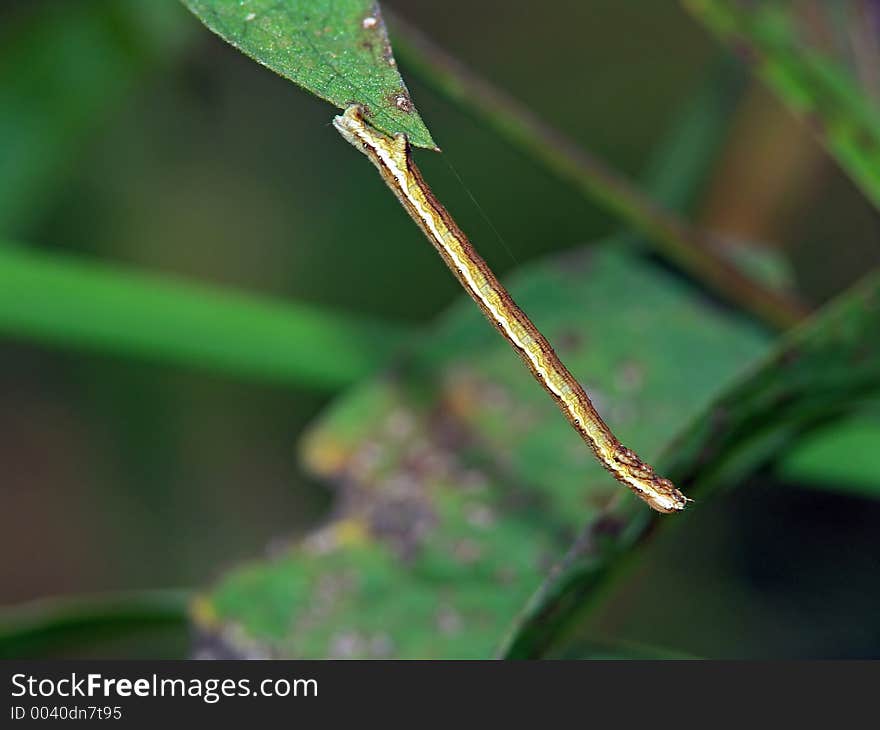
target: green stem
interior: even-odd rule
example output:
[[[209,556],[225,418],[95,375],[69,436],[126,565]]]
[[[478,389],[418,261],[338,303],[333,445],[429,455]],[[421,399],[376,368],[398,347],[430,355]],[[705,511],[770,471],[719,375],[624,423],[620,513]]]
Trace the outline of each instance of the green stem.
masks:
[[[785,329],[802,319],[806,312],[804,306],[788,295],[774,291],[755,281],[713,250],[711,242],[674,213],[659,206],[645,196],[630,182],[554,128],[542,121],[522,104],[473,72],[410,25],[387,12],[396,31],[395,50],[400,59],[423,81],[445,97],[487,124],[501,137],[530,156],[534,161],[577,189],[584,195],[647,236],[660,253],[728,300],[739,305],[775,327]]]

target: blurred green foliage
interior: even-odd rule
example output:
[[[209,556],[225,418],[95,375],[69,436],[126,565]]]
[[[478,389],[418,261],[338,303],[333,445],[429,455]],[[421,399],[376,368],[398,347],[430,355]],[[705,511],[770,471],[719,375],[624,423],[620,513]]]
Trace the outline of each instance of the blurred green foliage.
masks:
[[[69,347],[101,350],[207,369],[262,381],[288,383],[319,389],[341,387],[373,372],[401,340],[405,330],[364,317],[348,316],[309,306],[277,302],[218,289],[171,281],[85,262],[0,248],[0,332]]]
[[[741,103],[742,75],[675,6],[596,1],[545,9],[565,23],[536,23],[529,4],[391,2],[444,46],[523,101],[522,109],[603,161],[615,181],[643,176],[623,207],[602,203],[617,194],[598,176],[585,188],[559,174],[551,159],[452,109],[463,104],[435,64],[419,62],[401,25],[403,71],[418,71],[413,94],[447,153],[418,159],[429,181],[497,270],[518,267],[516,290],[626,442],[667,465],[699,499],[686,516],[659,522],[608,478],[468,301],[427,324],[459,292],[369,167],[356,162],[328,127],[330,111],[205,34],[179,4],[137,0],[39,1],[0,7],[0,323],[6,336],[0,357],[0,486],[11,523],[4,532],[5,604],[39,596],[133,588],[127,592],[25,603],[0,613],[0,653],[15,655],[182,654],[184,592],[139,592],[154,585],[202,588],[192,611],[205,655],[488,656],[511,627],[511,653],[575,657],[876,655],[868,534],[878,526],[875,433],[877,304],[868,283],[782,341],[774,358],[741,370],[772,343],[762,325],[705,294],[706,278],[686,264],[689,281],[641,253],[607,246],[608,230],[637,228],[665,207],[688,214],[687,227],[714,244],[712,211],[737,205],[730,149],[756,180],[770,172],[784,183],[776,207],[796,209],[799,225],[764,226],[795,259],[791,269],[760,250],[725,249],[759,286],[817,298],[877,264],[877,240],[876,213],[836,171],[823,170],[806,190],[784,155],[766,154],[748,104]],[[746,39],[775,90],[809,116],[847,173],[873,201],[876,102],[870,51],[851,11],[811,14],[782,3],[743,7],[690,3],[723,37]],[[219,34],[265,64],[339,106],[364,100],[400,128],[389,94],[404,88],[381,43],[363,44],[370,3],[247,4],[193,0],[186,3]],[[324,529],[313,529],[327,501],[314,476],[334,486],[336,507]],[[417,115],[404,113],[418,144],[434,145]],[[801,32],[804,17],[834,42],[823,45]],[[329,390],[356,383],[317,420]],[[586,240],[603,241],[593,254],[558,254]],[[360,88],[357,99],[327,76],[327,67]],[[167,642],[129,643],[155,629],[168,630]],[[292,445],[300,443],[310,475],[295,471]],[[658,148],[658,132],[677,119],[676,133]],[[385,375],[358,382],[387,361]],[[835,238],[801,244],[829,229]],[[252,559],[268,541],[269,560]]]
[[[0,25],[0,140],[0,231],[7,235],[18,234],[42,211],[44,198],[60,185],[76,162],[78,150],[85,139],[101,127],[102,119],[120,105],[147,73],[160,68],[168,69],[189,35],[189,29],[180,20],[181,11],[174,3],[146,4],[137,0],[94,0],[79,7],[71,3],[54,3],[47,13],[44,8],[27,8],[20,17]]]
[[[814,127],[830,151],[876,206],[880,206],[880,110],[877,106],[878,87],[867,88],[864,82],[877,84],[876,74],[868,67],[877,65],[877,10],[862,2],[829,2],[774,0],[746,6],[733,0],[685,0],[685,5],[711,29],[756,67],[761,76],[788,105]],[[833,38],[834,34],[847,36],[852,44],[854,58],[843,56]]]
[[[880,440],[880,420],[877,416],[877,404],[867,404],[859,409],[857,416],[840,424],[827,425],[806,436],[791,448],[779,464],[778,471],[780,476],[792,482],[827,489],[829,484],[842,491],[876,497],[878,486],[877,474],[880,469],[880,451],[876,448]]]
[[[14,607],[0,610],[0,658],[7,659],[38,654],[47,650],[57,650],[70,646],[87,652],[89,645],[116,637],[164,629],[185,627],[187,598],[186,592],[166,590],[148,592],[99,595],[82,598],[75,597],[35,601]]]

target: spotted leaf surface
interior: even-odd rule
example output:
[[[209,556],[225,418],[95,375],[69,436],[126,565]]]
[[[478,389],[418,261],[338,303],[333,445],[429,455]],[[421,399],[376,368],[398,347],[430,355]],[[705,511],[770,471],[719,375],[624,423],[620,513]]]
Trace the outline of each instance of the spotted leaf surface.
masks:
[[[469,299],[453,307],[418,345],[381,379],[359,386],[336,402],[305,436],[301,451],[306,468],[337,490],[334,520],[301,543],[281,549],[272,559],[236,569],[196,603],[194,614],[208,651],[239,656],[443,658],[491,656],[516,613],[585,523],[600,522],[609,504],[622,499],[646,517],[649,510],[605,472],[501,337],[488,326]],[[711,306],[694,289],[623,250],[611,248],[560,257],[525,268],[509,282],[512,294],[557,347],[560,355],[584,383],[619,436],[650,459],[658,454],[681,428],[707,406],[713,394],[768,345],[767,335],[741,318]]]

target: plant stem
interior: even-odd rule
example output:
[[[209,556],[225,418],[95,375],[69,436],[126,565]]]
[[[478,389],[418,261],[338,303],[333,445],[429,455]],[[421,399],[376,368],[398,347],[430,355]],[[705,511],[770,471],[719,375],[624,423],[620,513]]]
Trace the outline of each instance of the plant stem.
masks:
[[[805,307],[790,295],[774,291],[751,278],[712,249],[710,240],[674,213],[659,206],[639,191],[636,186],[560,132],[540,119],[521,103],[476,74],[409,24],[386,11],[396,32],[395,51],[404,63],[434,90],[489,125],[500,136],[564,181],[575,186],[583,195],[644,234],[660,253],[730,302],[737,304],[778,329],[787,329],[806,315]]]

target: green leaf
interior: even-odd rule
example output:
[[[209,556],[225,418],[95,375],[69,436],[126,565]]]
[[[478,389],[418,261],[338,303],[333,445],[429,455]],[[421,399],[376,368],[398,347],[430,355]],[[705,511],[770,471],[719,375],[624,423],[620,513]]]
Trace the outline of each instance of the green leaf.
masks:
[[[391,375],[360,386],[337,402],[303,439],[304,465],[338,489],[338,518],[323,530],[267,562],[257,562],[233,572],[196,604],[195,621],[203,633],[240,656],[328,657],[341,656],[429,658],[490,656],[513,616],[584,522],[601,520],[609,504],[621,499],[646,518],[649,509],[610,478],[516,357],[468,299],[461,300]],[[662,451],[672,435],[706,408],[713,394],[770,344],[766,334],[744,319],[713,306],[686,283],[647,264],[624,250],[604,248],[594,252],[580,251],[524,268],[511,282],[511,292],[556,346],[563,359],[584,382],[619,436],[648,459]]]
[[[5,22],[0,33],[0,221],[0,231],[8,235],[22,230],[42,209],[54,189],[62,183],[79,150],[109,111],[122,102],[143,74],[173,57],[183,45],[182,25],[176,21],[185,12],[171,3],[153,3],[148,7],[134,0],[97,0],[87,3],[60,3],[50,7],[32,7],[12,22]]]
[[[371,124],[389,134],[405,132],[414,146],[437,149],[430,134],[419,116],[396,66],[379,6],[373,0],[219,0],[183,0],[184,4],[209,28],[231,44],[263,65],[342,109],[353,103],[364,105]]]
[[[760,465],[786,453],[806,430],[862,407],[866,400],[880,397],[880,273],[876,273],[784,337],[780,345],[733,385],[726,388],[686,431],[669,445],[657,465],[698,501],[681,519],[699,519],[699,502],[720,485],[733,484]],[[568,630],[589,607],[647,532],[649,521],[629,504],[622,504],[588,526],[560,566],[528,602],[505,646],[504,655],[510,658],[536,657],[558,648]]]
[[[0,246],[0,332],[18,339],[146,358],[265,381],[329,388],[350,384],[376,369],[402,339],[403,329],[364,317],[331,313],[316,307],[230,291],[56,255],[49,255]]]
[[[38,600],[19,605],[0,608],[0,659],[27,658],[74,644],[93,646],[97,640],[130,635],[162,627],[185,626],[188,595],[182,590],[156,590],[137,592],[65,597]]]
[[[862,408],[855,417],[823,427],[808,435],[787,452],[777,466],[777,474],[788,481],[819,489],[875,498],[880,498],[880,410],[876,404],[873,409]]]
[[[824,16],[822,32],[838,36],[841,44],[849,45],[858,34],[876,34],[876,30],[861,17],[858,4],[854,4],[841,29],[833,28],[829,7],[816,5],[817,16],[805,23],[805,9],[796,3],[773,0],[749,4],[728,0],[683,0],[684,4],[720,38],[751,61],[763,80],[798,114],[814,126],[829,151],[875,205],[880,207],[880,109],[858,82],[859,68],[851,69],[845,60],[809,41],[801,30]],[[874,53],[861,62],[876,67],[880,59]]]

